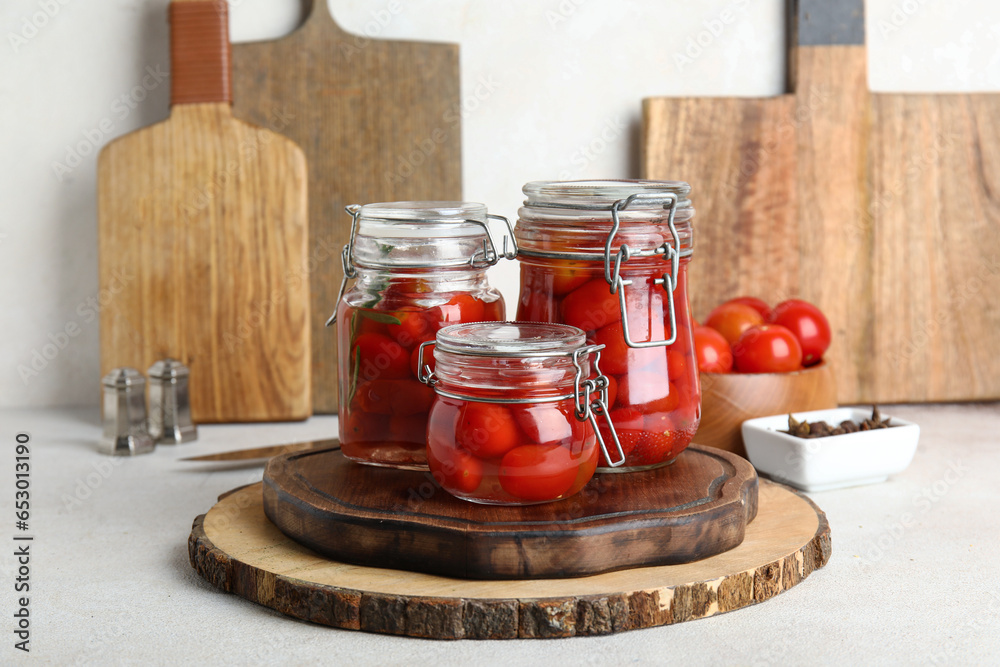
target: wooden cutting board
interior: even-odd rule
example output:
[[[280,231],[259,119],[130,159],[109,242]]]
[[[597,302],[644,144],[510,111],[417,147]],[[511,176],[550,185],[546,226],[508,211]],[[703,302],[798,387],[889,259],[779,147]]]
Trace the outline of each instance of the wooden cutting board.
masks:
[[[644,175],[649,178],[682,178],[694,183],[698,218],[698,242],[690,280],[695,313],[704,316],[715,304],[741,294],[756,294],[772,302],[799,296],[817,303],[828,315],[835,333],[828,357],[836,370],[840,402],[975,400],[1000,397],[1000,311],[990,304],[998,282],[1000,198],[1000,95],[923,95],[873,94],[867,89],[862,0],[801,0],[791,5],[790,93],[770,99],[648,99],[644,105]]]
[[[351,565],[325,558],[283,535],[264,515],[261,483],[226,494],[207,514],[196,517],[188,542],[189,560],[199,575],[218,588],[299,619],[333,627],[379,633],[443,639],[546,638],[599,635],[696,620],[766,601],[797,585],[827,563],[831,554],[831,533],[825,514],[812,501],[782,485],[761,481],[757,518],[747,527],[745,539],[737,548],[693,563],[632,569],[581,578],[475,581],[367,566]]]
[[[757,514],[758,481],[754,468],[746,460],[731,453],[695,445],[686,449],[671,465],[640,473],[596,475],[582,492],[563,501],[520,507],[478,505],[455,498],[442,489],[431,474],[359,465],[346,459],[338,449],[292,453],[270,459],[264,474],[264,509],[270,520],[289,537],[330,558],[346,562],[475,579],[517,579],[583,576],[633,567],[691,562],[730,550],[742,543],[747,526]]]
[[[98,161],[99,257],[101,296],[101,372],[128,365],[144,371],[157,360],[172,357],[188,364],[192,419],[196,422],[299,420],[310,416],[309,313],[307,259],[306,163],[302,151],[288,138],[232,118],[227,9],[226,1],[174,1],[171,5],[172,106],[170,119],[115,140],[103,150]]]
[[[317,413],[337,412],[337,352],[334,331],[323,324],[333,312],[342,274],[340,251],[349,238],[350,218],[344,212],[345,205],[398,200],[461,200],[461,114],[458,45],[379,40],[350,34],[339,28],[330,15],[325,0],[309,0],[308,16],[303,26],[283,40],[234,45],[235,116],[282,132],[303,147],[309,162],[310,224],[309,277],[311,288],[311,307],[313,406]],[[380,32],[386,23],[395,19],[396,4],[390,2],[373,15],[373,32]]]

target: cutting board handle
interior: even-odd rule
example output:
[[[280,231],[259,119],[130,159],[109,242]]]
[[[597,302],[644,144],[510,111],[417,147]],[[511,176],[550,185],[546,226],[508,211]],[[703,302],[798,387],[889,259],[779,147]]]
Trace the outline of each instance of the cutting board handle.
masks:
[[[228,3],[224,0],[172,0],[169,9],[171,57],[171,104],[232,103],[232,77],[231,54],[228,30]]]

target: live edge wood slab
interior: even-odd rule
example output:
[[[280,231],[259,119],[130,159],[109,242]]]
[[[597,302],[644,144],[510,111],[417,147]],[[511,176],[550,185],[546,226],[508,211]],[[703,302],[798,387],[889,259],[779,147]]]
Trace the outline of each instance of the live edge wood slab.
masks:
[[[608,634],[699,619],[766,601],[795,585],[826,564],[831,554],[830,528],[824,513],[805,497],[781,485],[762,481],[759,490],[759,512],[747,529],[743,543],[729,551],[693,563],[622,570],[595,576],[541,580],[473,581],[419,573],[347,564],[326,559],[282,534],[264,515],[261,483],[229,493],[207,513],[196,518],[189,539],[189,558],[196,572],[215,587],[299,619],[333,627],[379,633],[441,639],[551,638]]]
[[[733,548],[743,542],[746,526],[757,513],[757,472],[746,460],[727,452],[695,446],[682,453],[673,464],[645,472],[596,476],[578,495],[557,502],[521,507],[479,505],[456,499],[439,487],[431,473],[396,470],[355,464],[336,449],[292,453],[270,459],[264,474],[263,501],[265,515],[286,535],[323,555],[339,561],[473,579],[513,579],[568,577],[595,574],[632,567],[692,562]]]

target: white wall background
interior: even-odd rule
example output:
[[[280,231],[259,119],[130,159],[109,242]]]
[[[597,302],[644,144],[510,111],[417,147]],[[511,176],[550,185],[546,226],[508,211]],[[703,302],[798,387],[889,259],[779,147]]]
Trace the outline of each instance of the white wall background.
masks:
[[[488,203],[492,211],[515,217],[522,183],[535,178],[635,177],[638,171],[638,127],[641,97],[657,95],[716,95],[767,96],[781,92],[784,80],[783,9],[780,0],[400,0],[400,12],[392,14],[390,0],[330,0],[332,13],[344,29],[374,37],[453,41],[462,45],[463,93],[470,96],[481,78],[492,79],[497,89],[466,117],[463,130],[465,197]],[[97,150],[110,139],[167,117],[169,82],[146,74],[168,70],[166,0],[4,0],[0,9],[0,382],[0,406],[99,404],[95,179]],[[869,85],[877,91],[1000,91],[1000,3],[995,0],[868,0]],[[231,32],[235,42],[274,38],[291,31],[300,20],[299,0],[232,0]],[[702,34],[702,52],[681,67],[677,57],[729,7],[736,18],[716,35]],[[512,301],[517,289],[514,267],[496,270],[494,281]]]

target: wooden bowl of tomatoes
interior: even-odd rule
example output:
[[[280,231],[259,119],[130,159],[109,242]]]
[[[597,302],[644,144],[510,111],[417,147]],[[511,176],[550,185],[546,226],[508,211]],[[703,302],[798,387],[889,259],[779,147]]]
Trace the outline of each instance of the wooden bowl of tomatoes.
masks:
[[[702,408],[701,423],[693,441],[746,456],[741,431],[743,421],[764,416],[837,407],[836,382],[831,366],[822,359],[832,339],[829,323],[821,311],[811,303],[797,299],[785,301],[772,308],[765,302],[755,297],[741,297],[717,306],[704,321],[704,326],[695,326],[693,336],[701,374]]]

